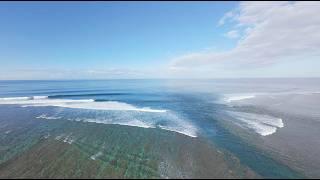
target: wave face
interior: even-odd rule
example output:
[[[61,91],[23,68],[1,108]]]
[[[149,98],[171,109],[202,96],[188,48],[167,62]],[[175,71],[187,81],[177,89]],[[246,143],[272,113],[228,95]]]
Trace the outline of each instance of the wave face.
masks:
[[[228,111],[228,114],[235,118],[237,120],[241,122],[236,124],[238,124],[243,127],[248,128],[253,130],[257,133],[263,136],[271,135],[277,131],[277,129],[284,127],[284,124],[281,118],[277,118],[272,116],[259,114],[251,113],[240,112]]]
[[[63,119],[86,122],[90,122],[108,124],[114,124],[147,128],[157,128],[172,131],[192,137],[197,137],[197,128],[190,122],[170,111],[163,109],[153,109],[149,107],[137,107],[127,103],[115,101],[96,101],[93,99],[55,99],[45,96],[35,96],[31,97],[18,97],[0,98],[0,104],[5,105],[18,105],[22,107],[45,107],[49,106],[66,108],[71,110],[65,110],[55,115],[42,114],[36,117],[38,119],[54,120]],[[84,111],[78,111],[75,109],[81,109]]]

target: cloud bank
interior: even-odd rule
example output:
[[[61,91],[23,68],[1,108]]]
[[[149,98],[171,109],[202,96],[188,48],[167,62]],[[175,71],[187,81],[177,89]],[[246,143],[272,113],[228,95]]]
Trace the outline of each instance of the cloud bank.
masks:
[[[218,28],[227,24],[233,25],[231,30],[224,35],[230,38],[238,38],[236,46],[232,49],[221,52],[211,51],[213,52],[198,52],[184,55],[173,59],[171,63],[171,69],[178,71],[186,71],[192,69],[200,68],[215,69],[219,68],[228,69],[246,69],[264,67],[282,62],[299,61],[320,57],[320,2],[241,2],[239,7],[225,14],[218,23]]]

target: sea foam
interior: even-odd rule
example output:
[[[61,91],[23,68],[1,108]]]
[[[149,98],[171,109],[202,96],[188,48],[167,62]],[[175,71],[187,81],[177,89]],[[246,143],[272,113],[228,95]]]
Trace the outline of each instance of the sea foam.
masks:
[[[228,115],[229,114],[236,119],[240,121],[240,125],[244,127],[246,127],[253,130],[257,133],[263,136],[271,135],[277,131],[277,129],[284,127],[284,124],[281,118],[279,118],[267,115],[251,113],[240,112],[228,111]]]
[[[127,126],[131,126],[145,128],[159,128],[165,130],[179,133],[193,138],[197,137],[197,129],[195,125],[189,121],[177,116],[173,112],[161,113],[158,115],[152,115],[155,113],[140,113],[136,111],[130,112],[131,111],[123,112],[119,112],[113,111],[115,112],[104,113],[100,114],[99,112],[95,112],[95,117],[86,117],[93,112],[88,112],[88,115],[86,112],[82,112],[82,114],[73,113],[69,114],[64,114],[62,110],[58,116],[52,116],[44,114],[36,117],[38,119],[45,119],[49,120],[56,119],[62,119],[64,116],[67,120],[74,121],[87,122],[91,123],[106,124],[114,124]]]
[[[234,101],[238,101],[248,99],[254,98],[257,96],[254,94],[227,94],[226,96],[225,94],[224,101],[229,103]]]
[[[69,120],[109,124],[115,124],[140,127],[145,128],[158,128],[183,134],[192,137],[197,137],[197,128],[190,122],[176,115],[172,112],[162,109],[153,109],[149,107],[137,107],[127,103],[115,101],[96,101],[93,99],[55,99],[45,96],[35,96],[31,97],[20,97],[0,98],[0,104],[7,105],[18,105],[22,107],[43,107],[47,106],[60,107],[75,109],[98,110],[102,110],[101,116],[93,117],[85,117],[85,114],[77,114],[69,116],[63,113],[52,116],[43,113],[35,118],[39,119],[55,120],[65,118]],[[114,115],[108,118],[104,117],[110,113]],[[99,116],[99,111],[95,113]],[[162,120],[166,123],[161,124]],[[111,111],[108,113],[102,113],[105,112]]]
[[[63,117],[51,116],[47,116],[46,114],[42,114],[42,115],[35,117],[38,119],[44,119],[53,120],[60,119]]]

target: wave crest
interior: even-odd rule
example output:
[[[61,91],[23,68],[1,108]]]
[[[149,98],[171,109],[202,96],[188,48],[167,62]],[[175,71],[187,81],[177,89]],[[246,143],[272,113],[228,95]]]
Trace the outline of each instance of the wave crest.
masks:
[[[51,99],[46,96],[35,96],[31,97],[18,97],[0,98],[0,104],[13,104],[20,105],[24,107],[35,106],[52,106],[68,108],[86,109],[97,110],[107,110],[130,111],[135,111],[150,112],[161,113],[166,112],[166,110],[160,109],[154,109],[147,107],[140,108],[133,105],[122,102],[115,101],[111,101],[97,102],[93,99],[76,99],[78,100],[72,99]]]

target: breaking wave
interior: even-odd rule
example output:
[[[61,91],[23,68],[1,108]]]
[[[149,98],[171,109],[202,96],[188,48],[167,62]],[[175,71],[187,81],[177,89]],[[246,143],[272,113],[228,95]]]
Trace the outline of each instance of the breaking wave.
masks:
[[[173,112],[159,113],[148,113],[137,111],[94,111],[90,110],[82,111],[77,111],[74,109],[70,109],[68,110],[61,111],[58,113],[53,114],[55,115],[42,114],[36,117],[38,119],[45,119],[49,120],[56,119],[64,119],[72,121],[86,122],[102,124],[115,124],[119,125],[132,126],[146,128],[158,128],[169,131],[173,131],[182,134],[192,137],[197,137],[197,129],[195,125],[191,122],[184,118],[179,116]]]
[[[149,107],[137,107],[127,103],[115,101],[96,101],[93,99],[57,99],[44,96],[35,96],[31,97],[16,97],[0,98],[0,104],[5,105],[18,105],[22,107],[44,107],[49,106],[66,108],[71,110],[67,111],[62,111],[63,113],[53,115],[41,114],[35,118],[40,119],[54,120],[63,119],[76,121],[89,122],[108,124],[115,124],[140,127],[145,128],[158,128],[183,134],[192,137],[197,137],[197,128],[190,122],[170,111],[163,109],[153,109]],[[94,112],[95,116],[90,116],[85,112]],[[80,113],[75,109],[83,109],[88,111],[81,111]],[[74,113],[68,114],[69,111]],[[96,110],[102,110],[100,111],[94,111]]]
[[[122,102],[114,101],[104,101],[98,102],[93,99],[53,99],[46,96],[35,96],[31,97],[18,97],[0,98],[0,104],[12,104],[21,105],[22,107],[39,106],[52,106],[68,108],[88,109],[95,110],[108,110],[129,111],[133,111],[152,112],[161,113],[166,112],[166,110],[158,109],[153,109],[148,107],[144,107],[140,108],[133,105]]]
[[[277,129],[284,127],[284,124],[281,118],[277,118],[272,116],[260,114],[250,113],[240,112],[228,111],[228,115],[229,114],[237,120],[240,121],[239,125],[253,130],[257,133],[263,136],[271,135],[277,131]]]

